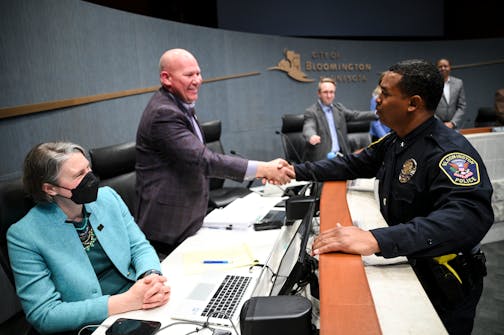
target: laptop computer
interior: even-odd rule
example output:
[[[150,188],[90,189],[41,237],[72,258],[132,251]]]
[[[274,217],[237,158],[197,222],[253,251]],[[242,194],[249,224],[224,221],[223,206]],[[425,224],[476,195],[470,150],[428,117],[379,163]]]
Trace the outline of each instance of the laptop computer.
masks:
[[[257,283],[258,275],[241,272],[227,272],[227,273],[199,276],[199,280],[188,295],[178,306],[172,317],[174,319],[203,323],[207,322],[213,325],[239,328],[239,317],[241,309],[244,303],[251,297]]]

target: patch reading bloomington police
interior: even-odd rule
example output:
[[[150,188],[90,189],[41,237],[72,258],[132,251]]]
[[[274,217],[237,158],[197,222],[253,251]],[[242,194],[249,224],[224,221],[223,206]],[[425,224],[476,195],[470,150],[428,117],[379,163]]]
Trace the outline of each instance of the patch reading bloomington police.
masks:
[[[471,157],[466,154],[458,152],[454,152],[444,156],[440,161],[439,166],[442,170],[449,178],[453,184],[463,186],[470,186],[478,184],[480,181],[479,167],[477,162]]]
[[[417,162],[412,157],[404,162],[400,172],[399,179],[400,183],[405,183],[409,181],[415,173],[417,169]]]

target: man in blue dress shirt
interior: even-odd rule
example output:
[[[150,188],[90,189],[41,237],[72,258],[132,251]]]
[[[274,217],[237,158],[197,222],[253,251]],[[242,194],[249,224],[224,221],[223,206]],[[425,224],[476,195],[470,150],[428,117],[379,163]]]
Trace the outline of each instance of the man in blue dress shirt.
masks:
[[[331,158],[339,154],[347,154],[351,152],[350,146],[348,142],[347,125],[347,121],[371,121],[376,120],[376,114],[372,111],[357,111],[348,109],[340,103],[334,103],[336,88],[336,82],[331,78],[323,78],[319,81],[318,88],[318,101],[314,104],[306,109],[304,116],[303,134],[307,142],[303,157],[303,160],[314,161],[326,158]]]

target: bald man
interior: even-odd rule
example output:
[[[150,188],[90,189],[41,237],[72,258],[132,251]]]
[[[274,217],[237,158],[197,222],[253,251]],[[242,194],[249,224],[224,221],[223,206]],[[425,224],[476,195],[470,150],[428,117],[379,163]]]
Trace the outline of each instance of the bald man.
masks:
[[[136,171],[137,175],[136,188],[138,199],[136,210],[136,218],[139,225],[158,252],[163,255],[167,255],[188,237],[192,235],[201,227],[207,210],[209,194],[209,177],[228,178],[240,181],[256,178],[264,178],[274,183],[283,184],[291,180],[284,171],[279,168],[286,161],[279,159],[269,162],[250,161],[242,158],[214,153],[205,146],[205,139],[194,112],[194,108],[202,82],[201,70],[195,57],[185,49],[170,49],[161,56],[159,64],[159,72],[161,87],[151,98],[142,115],[137,132],[136,145]]]

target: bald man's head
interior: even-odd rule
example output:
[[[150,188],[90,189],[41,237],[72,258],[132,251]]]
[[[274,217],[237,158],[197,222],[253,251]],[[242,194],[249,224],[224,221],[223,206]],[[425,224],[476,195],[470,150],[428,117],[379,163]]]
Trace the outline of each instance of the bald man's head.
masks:
[[[160,82],[166,89],[183,101],[187,103],[191,103],[196,101],[198,97],[198,92],[202,82],[201,72],[196,58],[187,50],[178,48],[168,50],[161,56],[159,64],[160,72]]]

